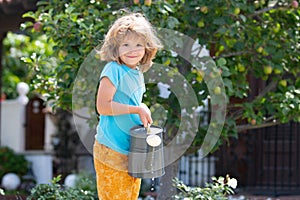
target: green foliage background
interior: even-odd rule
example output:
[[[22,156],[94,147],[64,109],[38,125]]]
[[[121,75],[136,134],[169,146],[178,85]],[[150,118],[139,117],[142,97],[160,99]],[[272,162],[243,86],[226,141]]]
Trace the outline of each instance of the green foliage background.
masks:
[[[40,69],[33,65],[32,66],[36,71],[30,69],[26,64],[26,60],[35,59],[40,56],[47,57],[53,54],[53,42],[47,41],[46,35],[42,35],[32,34],[33,35],[8,32],[3,42],[4,50],[3,48],[4,55],[2,61],[3,70],[2,73],[2,92],[5,93],[7,99],[14,99],[18,96],[16,89],[18,82],[25,82],[29,84],[33,83],[33,77],[37,78],[38,76],[34,73],[38,72],[41,73],[41,69]],[[54,56],[52,59],[49,59],[45,62],[40,61],[43,65],[42,72],[49,75],[52,73],[49,73],[55,64],[55,60]],[[36,84],[37,88],[40,84]]]
[[[206,46],[217,65],[224,82],[228,103],[228,111],[226,121],[218,145],[232,137],[237,137],[238,132],[261,127],[271,126],[291,120],[300,121],[300,73],[299,61],[300,35],[299,31],[300,13],[299,8],[293,8],[291,0],[270,1],[260,0],[256,1],[238,0],[195,0],[191,1],[177,0],[162,1],[158,0],[146,5],[140,0],[136,5],[131,1],[111,1],[90,0],[62,1],[54,0],[48,1],[40,0],[38,4],[38,10],[24,15],[33,18],[35,22],[28,22],[23,25],[24,30],[30,31],[34,34],[41,35],[45,34],[49,43],[53,41],[53,52],[51,56],[41,55],[24,58],[29,67],[35,71],[32,83],[37,90],[54,102],[56,106],[70,110],[72,102],[72,90],[75,78],[81,64],[89,53],[102,42],[105,34],[112,22],[126,11],[133,12],[142,12],[155,27],[166,28],[181,32],[198,41],[201,46]],[[159,52],[155,62],[173,67],[183,74],[191,83],[195,91],[205,91],[197,94],[199,105],[203,105],[203,101],[209,97],[209,93],[203,80],[203,72],[193,70],[192,66],[181,58],[173,55],[168,50]],[[154,85],[148,85],[148,91],[144,99],[148,105],[158,103],[168,110],[168,131],[170,135],[175,132],[180,122],[180,110],[176,97],[171,95],[169,99],[164,100],[157,97],[158,92]],[[264,83],[256,95],[249,84],[249,77],[253,77],[257,82]],[[207,126],[200,126],[194,145],[200,145],[206,132]],[[48,68],[44,67],[52,57],[57,60],[49,74]],[[32,28],[36,23],[40,24],[42,29]],[[176,41],[176,37],[169,40]],[[192,49],[186,49],[187,53]]]

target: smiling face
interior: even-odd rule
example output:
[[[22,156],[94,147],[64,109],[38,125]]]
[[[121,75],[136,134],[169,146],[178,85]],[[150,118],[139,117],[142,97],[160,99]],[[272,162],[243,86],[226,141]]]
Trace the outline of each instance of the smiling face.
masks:
[[[124,37],[124,38],[122,42],[121,42],[118,51],[119,49],[119,55],[122,62],[129,67],[134,69],[145,55],[145,43],[143,39],[136,34],[132,33],[131,33]]]

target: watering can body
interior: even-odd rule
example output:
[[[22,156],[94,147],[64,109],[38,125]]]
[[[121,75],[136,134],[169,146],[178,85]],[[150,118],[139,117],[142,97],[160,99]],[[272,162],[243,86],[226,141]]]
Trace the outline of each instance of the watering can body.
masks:
[[[130,141],[130,149],[128,157],[128,172],[131,176],[139,178],[156,178],[161,176],[165,174],[164,167],[163,144],[162,140],[163,138],[163,129],[157,126],[151,125],[150,130],[148,130],[142,126],[136,126],[130,129],[131,140]]]

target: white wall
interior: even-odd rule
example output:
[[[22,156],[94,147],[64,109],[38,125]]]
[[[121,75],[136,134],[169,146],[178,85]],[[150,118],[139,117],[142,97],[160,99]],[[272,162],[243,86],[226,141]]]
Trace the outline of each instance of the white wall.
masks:
[[[0,146],[7,146],[13,149],[14,151],[19,152],[23,152],[25,148],[25,131],[24,127],[25,117],[25,107],[20,104],[17,100],[7,100],[1,102],[1,142]]]

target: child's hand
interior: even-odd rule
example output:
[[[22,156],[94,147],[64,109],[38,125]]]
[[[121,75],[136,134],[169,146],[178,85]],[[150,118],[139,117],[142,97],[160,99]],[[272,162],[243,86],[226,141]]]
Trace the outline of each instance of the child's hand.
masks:
[[[148,124],[152,124],[153,122],[151,116],[151,112],[149,108],[148,108],[146,104],[142,103],[139,110],[139,113],[138,113],[142,122],[145,128],[146,127],[148,126]]]

